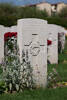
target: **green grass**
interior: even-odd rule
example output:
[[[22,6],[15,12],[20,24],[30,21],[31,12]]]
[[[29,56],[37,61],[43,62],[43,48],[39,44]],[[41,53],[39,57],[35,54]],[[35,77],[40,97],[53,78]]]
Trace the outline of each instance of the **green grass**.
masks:
[[[48,65],[48,73],[50,71],[51,73],[52,69],[52,68],[56,68],[57,72],[58,72],[61,79],[61,81],[67,81],[67,63],[64,63],[64,61],[67,61],[67,53],[66,55],[67,49],[67,37],[66,39],[65,48],[62,54],[59,54],[59,64],[56,64]]]
[[[52,69],[52,68],[56,68],[57,71],[60,77],[61,81],[67,81],[67,64],[59,64],[57,65],[49,65],[48,71],[50,71],[51,73]]]
[[[8,94],[4,94],[0,96],[0,100],[61,100],[59,99],[63,100],[67,100],[67,91],[66,93],[67,89],[67,88],[58,88],[54,89],[41,89],[29,91],[30,90],[26,91],[22,92],[24,93],[18,93]]]
[[[67,50],[67,37],[66,39],[65,48],[62,54],[59,54],[59,63],[56,68],[57,68],[57,70],[62,79],[62,81],[67,81],[67,52],[66,54]]]

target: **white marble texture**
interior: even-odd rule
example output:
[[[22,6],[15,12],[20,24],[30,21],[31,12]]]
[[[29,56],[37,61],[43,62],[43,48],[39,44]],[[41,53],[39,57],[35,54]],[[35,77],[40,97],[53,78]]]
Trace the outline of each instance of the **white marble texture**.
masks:
[[[18,20],[17,30],[18,34],[18,42],[20,53],[20,59],[21,57],[23,48],[26,52],[27,49],[29,54],[29,59],[31,63],[31,65],[33,69],[33,80],[35,80],[35,83],[37,87],[45,87],[47,82],[47,38],[48,34],[47,29],[48,31],[47,27],[48,28],[44,20],[36,19],[22,19]]]

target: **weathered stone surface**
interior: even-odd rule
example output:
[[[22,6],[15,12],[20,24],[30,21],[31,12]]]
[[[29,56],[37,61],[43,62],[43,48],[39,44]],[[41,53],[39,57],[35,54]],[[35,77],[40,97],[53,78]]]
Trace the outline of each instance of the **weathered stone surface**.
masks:
[[[11,28],[9,27],[4,27],[4,33],[2,34],[4,34],[11,31]]]
[[[46,24],[44,20],[36,19],[20,19],[22,20],[18,20],[17,33],[18,31],[18,42],[20,53],[20,59],[21,57],[23,48],[26,52],[27,49],[29,54],[29,59],[31,63],[31,65],[33,69],[33,80],[35,80],[35,83],[37,87],[45,87],[47,82],[47,33],[48,35],[47,29],[48,31]]]
[[[57,64],[58,62],[58,26],[51,24],[49,24],[48,27],[49,32],[48,36],[48,40],[51,40],[52,42],[52,44],[48,46],[48,62],[52,64]]]
[[[17,32],[17,26],[11,26],[10,28],[11,32]]]
[[[59,26],[58,38],[58,42],[62,43],[61,44],[61,50],[62,48],[61,52],[64,48],[65,44],[65,29],[63,27]]]
[[[4,28],[5,30],[4,26],[1,26],[0,24],[0,64],[2,62],[4,55]]]

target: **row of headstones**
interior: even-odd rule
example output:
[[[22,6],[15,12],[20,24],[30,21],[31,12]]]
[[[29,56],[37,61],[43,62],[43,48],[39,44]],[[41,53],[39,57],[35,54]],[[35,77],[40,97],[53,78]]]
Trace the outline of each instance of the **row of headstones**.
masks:
[[[36,86],[43,87],[45,87],[47,83],[47,58],[48,60],[51,64],[55,64],[53,63],[57,64],[58,62],[58,33],[62,33],[63,32],[64,34],[64,29],[63,27],[51,24],[48,24],[47,21],[39,19],[30,18],[28,19],[22,19],[18,20],[17,25],[18,26],[13,26],[9,28],[9,27],[0,26],[0,61],[1,63],[3,56],[4,58],[4,33],[9,32],[17,32],[18,34],[17,38],[17,42],[19,47],[20,55],[20,61],[21,59],[22,51],[23,49],[26,53],[26,50],[28,50],[29,60],[33,69],[33,80],[35,80],[35,82]],[[65,39],[65,35],[62,35],[60,39],[61,40],[63,44],[63,49],[64,47]],[[52,42],[52,44],[48,46],[47,45],[47,40],[51,40]]]

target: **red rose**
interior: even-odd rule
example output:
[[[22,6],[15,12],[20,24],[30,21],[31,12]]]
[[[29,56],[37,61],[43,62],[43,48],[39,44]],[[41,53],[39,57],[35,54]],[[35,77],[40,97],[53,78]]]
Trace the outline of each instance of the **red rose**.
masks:
[[[52,43],[52,41],[51,40],[47,40],[47,45],[51,45]]]
[[[14,36],[17,37],[17,32],[8,32],[4,34],[4,39],[5,41],[8,40],[9,36],[10,38]]]

